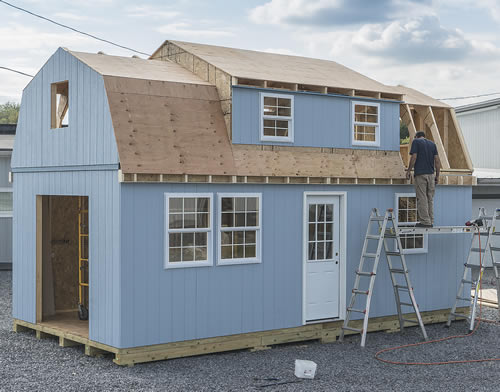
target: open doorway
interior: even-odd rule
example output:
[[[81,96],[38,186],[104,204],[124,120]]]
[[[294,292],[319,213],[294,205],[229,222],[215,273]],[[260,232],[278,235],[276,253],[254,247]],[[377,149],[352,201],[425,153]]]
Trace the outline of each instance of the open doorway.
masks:
[[[37,322],[63,329],[82,336],[88,338],[89,296],[89,229],[88,196],[60,196],[44,195],[37,197]]]

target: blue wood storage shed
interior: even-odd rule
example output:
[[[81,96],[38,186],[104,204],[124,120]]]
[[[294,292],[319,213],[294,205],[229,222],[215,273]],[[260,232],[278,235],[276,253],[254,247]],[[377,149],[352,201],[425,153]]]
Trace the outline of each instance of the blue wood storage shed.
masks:
[[[470,218],[472,169],[452,108],[412,89],[384,85],[333,62],[180,42],[166,41],[149,60],[57,50],[24,90],[12,162],[14,194],[13,243],[13,313],[15,330],[36,329],[38,336],[59,335],[61,345],[85,344],[87,355],[102,351],[112,352],[118,365],[311,339],[333,341],[338,335],[359,259],[370,209],[395,208],[400,225],[416,224],[416,203],[413,186],[405,180],[404,165],[408,152],[399,152],[400,117],[407,125],[411,136],[421,128],[436,142],[444,170],[435,197],[436,225],[460,225]],[[454,300],[468,246],[458,237],[443,235],[439,239],[409,234],[403,241],[418,302],[426,322],[443,321]],[[379,319],[378,329],[389,329],[397,320],[392,288],[385,265],[380,269],[370,314]]]

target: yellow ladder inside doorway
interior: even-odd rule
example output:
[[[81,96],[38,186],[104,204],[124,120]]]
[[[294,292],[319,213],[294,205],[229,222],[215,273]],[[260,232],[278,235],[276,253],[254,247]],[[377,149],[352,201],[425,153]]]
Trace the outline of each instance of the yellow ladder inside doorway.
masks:
[[[88,216],[88,198],[80,195],[79,200],[78,229],[79,243],[79,297],[79,305],[84,307],[88,312],[89,284],[89,260],[88,251],[89,247]]]

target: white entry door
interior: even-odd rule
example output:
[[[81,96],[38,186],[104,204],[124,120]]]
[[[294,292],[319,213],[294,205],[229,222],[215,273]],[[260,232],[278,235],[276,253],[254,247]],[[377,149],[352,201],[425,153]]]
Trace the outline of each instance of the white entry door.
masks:
[[[335,318],[339,316],[339,290],[340,264],[339,245],[340,239],[339,196],[325,196],[315,195],[306,197],[306,210],[304,216],[305,234],[305,271],[306,275],[305,284],[305,303],[306,321]]]

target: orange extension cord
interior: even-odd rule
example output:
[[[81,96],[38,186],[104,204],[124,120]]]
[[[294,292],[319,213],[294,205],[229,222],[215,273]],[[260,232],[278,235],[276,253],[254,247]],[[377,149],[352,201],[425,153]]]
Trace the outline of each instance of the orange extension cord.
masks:
[[[471,336],[477,331],[481,322],[496,324],[500,324],[500,323],[492,320],[481,319],[482,309],[482,302],[480,302],[479,318],[475,319],[478,321],[473,331],[467,334],[451,336],[439,339],[417,343],[388,348],[378,351],[375,355],[375,359],[384,363],[396,365],[413,365],[428,366],[443,365],[465,363],[500,361],[500,358],[475,359],[469,360],[442,361],[440,362],[405,362],[393,361],[380,358],[380,355],[386,352],[393,351],[409,347],[413,347],[445,341],[453,339],[464,338]],[[478,227],[479,253],[479,264],[480,268],[479,283],[479,294],[482,290],[481,282],[482,280],[482,275],[481,271],[482,267],[481,248],[481,243],[480,230]]]

